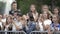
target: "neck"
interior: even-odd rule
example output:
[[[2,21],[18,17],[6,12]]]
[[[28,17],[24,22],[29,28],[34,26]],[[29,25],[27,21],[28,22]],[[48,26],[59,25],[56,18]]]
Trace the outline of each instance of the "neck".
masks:
[[[32,11],[32,13],[35,13],[35,11]]]

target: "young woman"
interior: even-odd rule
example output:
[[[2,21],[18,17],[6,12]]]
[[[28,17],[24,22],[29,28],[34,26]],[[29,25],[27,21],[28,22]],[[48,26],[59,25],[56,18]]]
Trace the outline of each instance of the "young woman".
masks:
[[[48,34],[51,34],[50,27],[51,22],[52,23],[50,19],[48,19],[48,15],[47,12],[43,12],[43,22],[42,20],[43,29],[46,31],[48,31]]]
[[[30,32],[35,30],[36,25],[32,14],[29,15],[29,20],[25,26],[24,29],[27,34],[31,33]]]
[[[59,20],[60,20],[60,12],[59,12],[59,7],[54,7],[54,9],[53,9],[53,15],[57,15],[59,17]],[[59,22],[60,22],[60,21]]]
[[[50,19],[48,19],[48,15],[47,12],[44,11],[41,15],[40,13],[40,16],[38,20],[38,26],[36,28],[40,31],[48,31],[48,34],[51,34],[50,27],[51,22],[52,23]]]
[[[59,17],[56,15],[55,14],[52,18],[53,23],[51,23],[51,30],[54,31],[60,31],[60,25],[58,19],[59,21]]]
[[[59,14],[59,7],[55,7],[53,10],[53,14],[58,16]]]
[[[48,16],[48,17],[50,20],[52,15],[53,17],[53,15],[49,9],[48,5],[42,5],[42,10],[41,10],[43,14],[43,12],[47,12]]]
[[[5,26],[5,31],[12,31],[13,23],[12,25],[13,21],[12,23],[13,18],[12,18],[9,16],[8,15]]]
[[[42,23],[43,19],[43,15],[41,13],[40,16],[39,15],[37,26],[36,25],[37,30],[42,31],[43,31],[43,27]]]
[[[36,6],[33,4],[31,4],[30,8],[30,12],[26,15],[30,16],[28,15],[32,14],[35,22],[36,20],[37,22],[38,17],[38,13],[36,9]]]

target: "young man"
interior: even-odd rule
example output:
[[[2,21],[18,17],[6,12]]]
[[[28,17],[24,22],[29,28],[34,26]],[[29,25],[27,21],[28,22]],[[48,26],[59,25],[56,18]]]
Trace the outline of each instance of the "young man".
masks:
[[[8,13],[11,15],[13,15],[14,12],[17,11],[17,3],[15,2],[14,1],[11,5],[11,11]]]
[[[15,0],[11,5],[11,10],[9,12],[10,15],[13,15],[15,11],[16,12],[19,14],[22,14],[20,10],[17,9],[17,2]]]

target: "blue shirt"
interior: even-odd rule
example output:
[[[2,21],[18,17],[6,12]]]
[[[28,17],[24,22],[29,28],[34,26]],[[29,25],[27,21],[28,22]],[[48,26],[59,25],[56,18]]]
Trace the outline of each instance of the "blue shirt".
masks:
[[[55,30],[57,28],[59,32],[60,30],[60,24],[55,24],[53,23],[49,26],[51,26],[51,30]]]
[[[25,32],[28,34],[32,31],[34,31],[36,27],[36,25],[34,21],[29,21],[27,25],[29,26],[27,26],[28,28],[27,30],[25,26],[24,28]]]

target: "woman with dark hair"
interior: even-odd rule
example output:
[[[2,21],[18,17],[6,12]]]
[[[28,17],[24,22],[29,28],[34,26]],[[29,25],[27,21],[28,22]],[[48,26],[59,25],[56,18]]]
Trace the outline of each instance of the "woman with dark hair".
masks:
[[[53,12],[53,14],[58,16],[59,14],[59,7],[54,7]]]
[[[54,9],[53,9],[53,15],[57,15],[59,17],[59,20],[60,20],[60,11],[59,11],[59,7],[54,7]],[[60,21],[59,22],[60,22]]]
[[[24,31],[28,34],[32,31],[34,31],[36,26],[33,15],[31,14],[29,14],[29,21],[27,23],[24,27]]]
[[[29,16],[29,14],[32,14],[35,22],[36,20],[37,22],[38,16],[38,11],[37,13],[36,6],[33,4],[32,3],[30,7],[30,11],[27,15]]]

